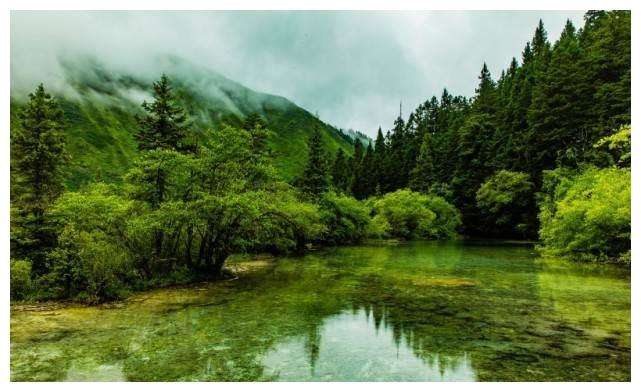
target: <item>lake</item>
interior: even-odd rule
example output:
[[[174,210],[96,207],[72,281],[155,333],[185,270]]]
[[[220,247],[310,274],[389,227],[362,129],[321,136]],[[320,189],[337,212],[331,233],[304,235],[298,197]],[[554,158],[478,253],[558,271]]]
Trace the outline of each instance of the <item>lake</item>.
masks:
[[[11,380],[38,380],[251,381],[522,381],[557,380],[561,381],[630,380],[630,270],[610,265],[581,264],[550,258],[542,258],[527,244],[479,241],[385,243],[318,250],[301,257],[259,258],[248,261],[236,257],[229,265],[239,274],[239,279],[138,293],[125,301],[93,307],[75,305],[32,310],[14,307],[11,314]]]

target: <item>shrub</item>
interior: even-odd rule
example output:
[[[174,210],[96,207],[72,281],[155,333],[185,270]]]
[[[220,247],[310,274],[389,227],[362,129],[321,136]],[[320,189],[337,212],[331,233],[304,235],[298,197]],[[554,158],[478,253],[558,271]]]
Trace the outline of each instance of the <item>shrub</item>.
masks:
[[[373,201],[373,207],[376,214],[375,221],[370,226],[370,231],[380,233],[382,228],[386,228],[386,235],[407,239],[420,238],[432,239],[451,238],[456,235],[456,229],[460,224],[461,220],[459,212],[450,204],[441,197],[433,195],[427,195],[403,189],[385,195],[379,199]]]
[[[31,275],[31,262],[28,260],[18,260],[10,259],[10,293],[11,299],[19,300],[24,299],[31,293],[32,286]]]
[[[321,213],[321,219],[327,229],[322,241],[332,244],[356,243],[362,240],[367,234],[368,226],[370,222],[370,209],[363,203],[352,197],[339,195],[333,192],[329,192],[323,195],[320,201]]]
[[[551,253],[583,260],[612,260],[617,259],[626,260],[631,243],[631,173],[629,169],[610,168],[604,169],[589,167],[579,174],[562,176],[556,171],[546,172],[544,188],[551,191],[542,202],[539,216],[541,221],[540,236],[545,249]],[[550,182],[556,184],[551,187]]]
[[[496,235],[516,235],[526,236],[530,231],[534,217],[533,189],[534,185],[530,180],[529,175],[525,173],[500,170],[483,183],[476,193],[477,204],[487,225],[487,230]]]
[[[118,195],[113,187],[102,184],[94,184],[83,192],[70,192],[63,195],[54,206],[53,212],[59,220],[63,228],[58,240],[58,247],[49,254],[50,271],[39,279],[42,296],[56,298],[75,298],[93,302],[98,302],[118,298],[126,286],[125,282],[135,274],[134,259],[131,249],[135,237],[129,235],[129,228],[136,215],[133,212],[135,203]]]

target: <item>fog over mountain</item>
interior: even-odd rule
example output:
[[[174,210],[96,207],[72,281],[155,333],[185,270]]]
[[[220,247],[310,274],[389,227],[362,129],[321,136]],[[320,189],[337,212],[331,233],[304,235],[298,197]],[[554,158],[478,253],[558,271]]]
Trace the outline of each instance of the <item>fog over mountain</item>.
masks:
[[[95,58],[109,70],[152,80],[164,71],[163,55],[174,55],[211,69],[252,89],[283,96],[338,127],[355,129],[373,136],[379,125],[388,130],[398,112],[398,104],[402,99],[406,114],[422,101],[446,87],[454,94],[473,95],[482,62],[486,62],[495,77],[507,64],[506,59],[520,55],[524,42],[530,39],[539,18],[543,19],[551,41],[556,40],[567,18],[580,27],[583,11],[459,12],[218,12],[211,11],[133,12],[76,12],[14,11],[11,15],[11,95],[23,95],[41,81],[54,91],[72,93],[64,78],[63,62],[87,56]]]

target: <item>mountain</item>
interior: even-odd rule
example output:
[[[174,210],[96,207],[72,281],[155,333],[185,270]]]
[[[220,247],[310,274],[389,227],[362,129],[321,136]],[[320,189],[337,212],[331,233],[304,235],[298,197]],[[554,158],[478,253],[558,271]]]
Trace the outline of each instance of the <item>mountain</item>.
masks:
[[[106,181],[120,181],[121,176],[131,164],[138,152],[134,136],[137,129],[135,116],[142,113],[141,104],[144,100],[151,101],[151,85],[161,74],[150,74],[143,77],[108,68],[95,60],[85,59],[62,62],[61,67],[65,82],[50,91],[57,99],[65,113],[68,151],[70,156],[68,186],[73,189],[85,183],[99,179]],[[254,91],[207,68],[198,66],[176,57],[163,57],[158,60],[159,68],[170,78],[178,98],[189,114],[192,130],[197,135],[203,135],[204,129],[217,129],[224,124],[239,126],[247,115],[258,112],[272,132],[269,143],[274,155],[275,165],[286,181],[292,180],[301,173],[307,157],[307,140],[313,128],[318,127],[322,130],[322,137],[330,159],[340,147],[351,155],[355,138],[320,120],[310,113],[283,97]],[[20,95],[11,89],[11,128],[17,127],[17,114],[27,95]]]

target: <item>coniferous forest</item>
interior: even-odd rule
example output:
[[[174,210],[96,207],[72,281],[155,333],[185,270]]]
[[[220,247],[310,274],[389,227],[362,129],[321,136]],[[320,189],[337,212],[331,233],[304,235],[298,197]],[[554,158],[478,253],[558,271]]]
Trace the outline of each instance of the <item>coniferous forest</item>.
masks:
[[[287,182],[276,167],[271,135],[275,132],[259,113],[248,115],[240,122],[194,131],[194,122],[168,76],[163,75],[148,89],[154,100],[139,102],[141,110],[132,133],[138,152],[117,181],[99,177],[80,185],[68,183],[67,168],[74,157],[69,154],[68,112],[41,83],[15,111],[16,119],[11,128],[11,296],[17,300],[62,299],[96,302],[126,297],[131,292],[157,286],[232,277],[224,263],[234,254],[299,254],[321,246],[355,244],[367,239],[449,239],[459,237],[487,237],[538,241],[538,251],[578,261],[630,263],[631,189],[631,16],[629,11],[591,11],[585,14],[583,27],[568,22],[557,42],[549,42],[544,23],[540,22],[519,58],[507,59],[501,75],[491,75],[486,65],[481,63],[477,89],[472,97],[452,96],[445,86],[441,95],[428,98],[406,118],[399,116],[390,130],[380,129],[370,144],[357,138],[329,153],[325,131],[317,126],[309,129],[303,169]]]

